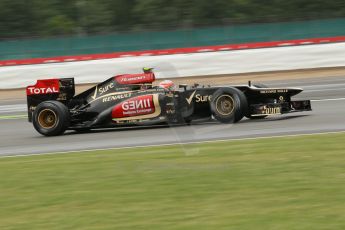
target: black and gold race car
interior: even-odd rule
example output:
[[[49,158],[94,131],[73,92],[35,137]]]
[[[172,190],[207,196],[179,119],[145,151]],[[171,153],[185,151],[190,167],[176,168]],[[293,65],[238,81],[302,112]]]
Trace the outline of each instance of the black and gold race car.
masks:
[[[224,123],[236,123],[244,117],[252,119],[261,119],[271,115],[278,115],[292,112],[311,111],[311,104],[309,100],[297,101],[292,101],[291,97],[301,92],[301,88],[270,88],[260,84],[253,84],[233,86],[220,86],[216,87],[195,85],[191,86],[183,85],[175,87],[169,80],[158,86],[151,85],[155,80],[155,76],[151,69],[145,69],[144,73],[119,75],[102,82],[80,94],[75,96],[75,87],[73,78],[38,80],[36,84],[26,88],[29,121],[33,123],[34,128],[42,135],[51,136],[63,134],[66,130],[87,131],[91,129],[139,125],[172,124],[189,124],[194,120],[201,120],[212,119]]]

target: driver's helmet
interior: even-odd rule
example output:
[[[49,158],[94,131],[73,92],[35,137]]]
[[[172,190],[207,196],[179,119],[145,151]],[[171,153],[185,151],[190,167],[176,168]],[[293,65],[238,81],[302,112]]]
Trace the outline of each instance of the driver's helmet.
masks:
[[[173,81],[169,80],[165,80],[159,83],[159,85],[160,88],[163,88],[167,90],[171,91],[175,90],[175,85]]]

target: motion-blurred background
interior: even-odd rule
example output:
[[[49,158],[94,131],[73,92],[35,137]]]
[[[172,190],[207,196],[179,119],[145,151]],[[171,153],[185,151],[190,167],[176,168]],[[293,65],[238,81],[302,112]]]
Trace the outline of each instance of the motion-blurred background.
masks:
[[[345,103],[345,0],[340,0],[0,0],[0,229],[131,229],[206,229],[255,229],[304,230],[345,229],[344,191]],[[31,123],[27,122],[27,106],[25,87],[35,84],[37,79],[74,77],[77,91],[82,92],[117,74],[141,72],[141,67],[154,67],[157,79],[170,78],[176,83],[222,85],[247,84],[249,80],[272,87],[300,87],[304,90],[295,100],[312,100],[313,111],[265,118],[260,120],[244,119],[235,125],[209,122],[187,126],[99,130],[83,133],[68,130],[64,136],[46,138],[37,133]]]
[[[0,0],[0,60],[18,59],[67,55],[106,53],[120,51],[131,51],[224,44],[295,39],[315,37],[331,37],[345,34],[345,2],[341,0],[324,1],[316,0],[212,0],[93,0]]]

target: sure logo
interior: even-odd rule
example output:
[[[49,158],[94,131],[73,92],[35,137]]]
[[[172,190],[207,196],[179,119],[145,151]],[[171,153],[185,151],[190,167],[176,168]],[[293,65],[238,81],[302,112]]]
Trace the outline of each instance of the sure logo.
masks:
[[[207,102],[211,101],[211,95],[202,95],[198,94],[195,96],[196,100],[194,100],[198,103],[203,102]]]
[[[100,96],[101,95],[107,92],[111,89],[114,88],[114,82],[113,82],[109,83],[109,84],[102,87],[98,88],[98,92]]]
[[[206,95],[196,94],[197,91],[196,90],[187,98],[186,99],[187,103],[189,104],[193,103],[192,102],[195,95],[195,102],[198,103],[210,102],[211,100],[211,95]]]

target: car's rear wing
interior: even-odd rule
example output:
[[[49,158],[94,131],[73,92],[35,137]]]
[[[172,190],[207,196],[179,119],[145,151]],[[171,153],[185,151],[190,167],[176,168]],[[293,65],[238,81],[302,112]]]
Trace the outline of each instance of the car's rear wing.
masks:
[[[60,79],[51,79],[37,80],[36,84],[26,88],[27,101],[28,115],[28,119],[31,123],[34,110],[36,109],[37,105],[44,101],[53,100],[60,101],[65,104],[73,97],[75,93],[75,89],[74,78],[64,78]]]

